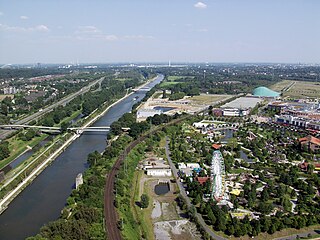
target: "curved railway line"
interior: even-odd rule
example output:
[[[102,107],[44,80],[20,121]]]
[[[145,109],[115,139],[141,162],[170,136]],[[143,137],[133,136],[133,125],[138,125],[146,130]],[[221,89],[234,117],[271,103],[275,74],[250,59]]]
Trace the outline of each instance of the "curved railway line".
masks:
[[[121,164],[124,160],[126,155],[139,143],[144,140],[147,136],[148,135],[145,135],[140,137],[136,140],[130,143],[129,145],[118,158],[115,163],[107,177],[106,181],[104,199],[105,205],[104,203],[104,208],[106,227],[108,239],[113,240],[121,240],[121,235],[120,231],[118,227],[118,217],[114,204],[115,197],[114,192],[114,185],[116,176],[118,171],[119,171]]]
[[[125,159],[126,155],[138,144],[150,135],[163,128],[169,125],[175,124],[189,117],[188,115],[181,118],[172,121],[164,125],[158,126],[153,129],[144,135],[141,136],[137,139],[130,143],[120,155],[113,166],[106,179],[106,182],[104,196],[104,208],[105,222],[107,237],[107,239],[112,240],[121,240],[121,234],[120,230],[118,226],[118,216],[114,204],[115,198],[114,189],[115,179],[118,172],[120,168],[121,164]]]

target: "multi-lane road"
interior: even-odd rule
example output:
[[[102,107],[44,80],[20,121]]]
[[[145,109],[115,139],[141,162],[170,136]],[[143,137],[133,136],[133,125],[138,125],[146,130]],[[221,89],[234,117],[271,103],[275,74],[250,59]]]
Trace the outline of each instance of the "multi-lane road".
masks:
[[[62,99],[55,103],[42,109],[43,110],[34,113],[22,119],[15,122],[15,124],[19,125],[26,124],[34,120],[36,120],[43,116],[45,114],[51,111],[55,108],[60,105],[65,105],[75,98],[76,97],[89,91],[91,87],[98,83],[101,83],[104,78],[103,76],[102,78],[101,78],[90,83],[77,92],[71,94]],[[14,131],[12,130],[0,130],[0,140],[4,139],[8,136]]]

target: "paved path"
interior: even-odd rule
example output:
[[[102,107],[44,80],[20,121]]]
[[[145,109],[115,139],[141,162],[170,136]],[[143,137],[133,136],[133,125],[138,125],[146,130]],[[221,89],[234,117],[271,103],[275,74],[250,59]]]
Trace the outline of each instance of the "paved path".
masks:
[[[188,208],[190,209],[193,205],[190,200],[190,199],[187,195],[183,185],[178,179],[178,173],[176,168],[171,159],[170,155],[169,146],[168,147],[169,140],[167,136],[166,139],[166,144],[165,146],[166,156],[168,160],[170,166],[175,178],[180,191],[180,193],[182,196],[186,201]],[[201,215],[202,214],[196,213],[196,218],[197,218],[199,223],[201,224],[203,228],[209,235],[215,239],[219,240],[223,240],[226,239],[218,235],[208,227]]]
[[[288,236],[277,238],[274,239],[277,240],[293,240],[298,239],[297,236],[301,237],[300,238],[304,237],[308,237],[309,233],[311,236],[314,235],[319,234],[320,232],[320,230],[312,230],[307,232],[301,233],[299,233]],[[320,238],[313,238],[316,239],[320,239]]]

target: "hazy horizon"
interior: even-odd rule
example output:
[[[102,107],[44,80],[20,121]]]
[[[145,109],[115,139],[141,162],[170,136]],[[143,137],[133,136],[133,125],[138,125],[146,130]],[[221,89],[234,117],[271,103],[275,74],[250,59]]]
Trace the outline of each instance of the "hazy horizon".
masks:
[[[290,64],[305,63],[320,63],[320,32],[316,30],[320,27],[318,14],[320,7],[320,2],[315,0],[306,1],[300,0],[273,0],[265,1],[245,0],[241,1],[233,0],[210,0],[202,1],[180,0],[171,1],[167,0],[159,1],[142,0],[132,1],[89,1],[85,0],[71,1],[28,0],[22,1],[15,0],[11,1],[0,1],[0,64],[30,64],[39,62],[48,64],[71,63],[148,63],[164,63],[169,61],[179,63],[286,63]]]

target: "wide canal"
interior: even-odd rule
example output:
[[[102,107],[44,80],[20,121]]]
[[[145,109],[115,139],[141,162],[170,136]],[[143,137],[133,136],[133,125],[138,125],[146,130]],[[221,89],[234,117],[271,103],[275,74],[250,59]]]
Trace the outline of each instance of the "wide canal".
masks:
[[[87,167],[86,159],[88,154],[96,150],[101,152],[106,148],[107,133],[85,133],[77,139],[49,166],[17,197],[11,203],[8,208],[0,217],[0,239],[5,240],[19,240],[37,234],[43,225],[58,218],[62,209],[65,206],[66,200],[74,187],[76,177],[78,173],[84,172]],[[131,111],[134,104],[144,98],[146,91],[137,91],[112,107],[106,114],[93,124],[93,126],[109,126],[124,114]],[[164,76],[159,74],[158,77],[146,86],[151,88],[162,81]]]

